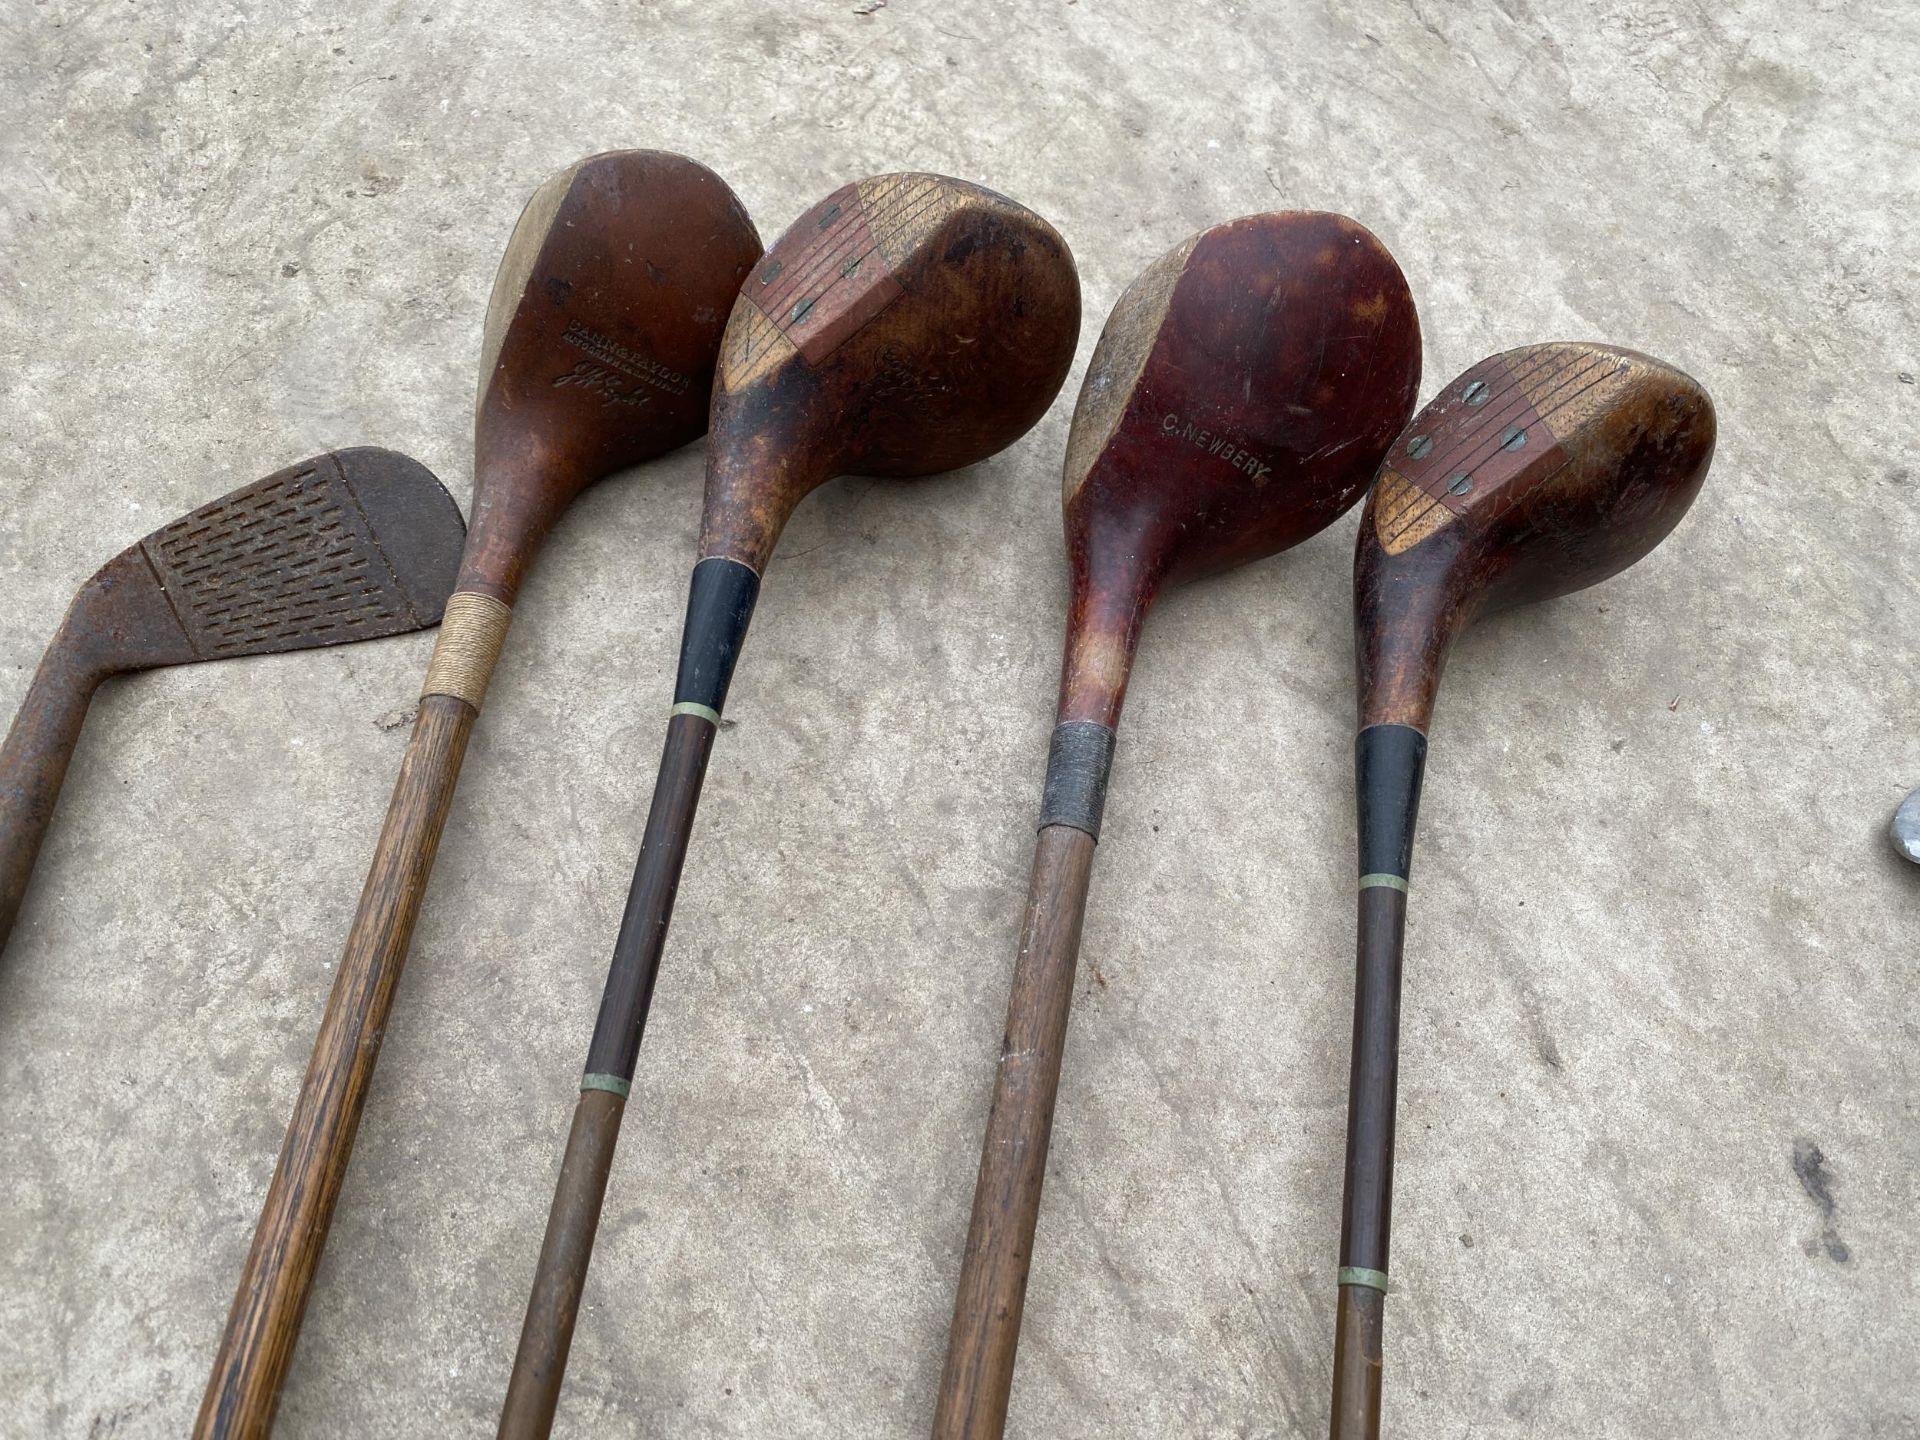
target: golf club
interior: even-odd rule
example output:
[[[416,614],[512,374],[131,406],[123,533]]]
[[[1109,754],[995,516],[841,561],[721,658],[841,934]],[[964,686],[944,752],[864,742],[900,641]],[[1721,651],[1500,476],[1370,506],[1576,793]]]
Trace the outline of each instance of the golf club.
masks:
[[[376,448],[353,448],[315,456],[204,505],[120,552],[81,587],[42,658],[0,752],[0,951],[13,928],[93,695],[100,683],[113,675],[170,665],[307,649],[421,630],[437,623],[452,586],[464,529],[457,507],[432,473],[408,457]]]
[[[526,571],[551,524],[588,483],[679,447],[701,435],[725,318],[743,277],[762,251],[755,229],[732,191],[706,167],[662,151],[623,151],[591,157],[554,176],[536,192],[513,231],[493,289],[485,324],[475,429],[472,521],[455,586],[423,688],[419,713],[198,1417],[197,1436],[255,1436],[268,1432],[347,1163],[401,971],[464,755]]]
[[[795,221],[749,278],[729,320],[712,411],[700,559],[695,567],[663,759],[584,1074],[499,1428],[503,1437],[545,1436],[551,1427],[609,1172],[708,757],[766,564],[787,520],[804,495],[835,475],[913,477],[959,468],[989,457],[1022,436],[1050,406],[1071,364],[1079,327],[1079,286],[1068,248],[1050,225],[1019,205],[980,187],[934,175],[894,173],[843,186]]]
[[[1119,299],[1096,348],[1073,419],[1064,468],[1064,505],[1072,595],[1056,724],[1052,737],[1032,873],[933,1431],[940,1440],[1001,1436],[1005,1425],[1088,888],[1122,704],[1145,616],[1163,588],[1279,552],[1322,530],[1356,501],[1416,401],[1421,352],[1417,314],[1406,281],[1388,251],[1361,225],[1335,214],[1296,212],[1247,217],[1198,234],[1153,263]]]
[[[1582,589],[1615,574],[1649,552],[1679,522],[1701,487],[1714,449],[1715,421],[1710,399],[1691,378],[1635,351],[1571,342],[1521,348],[1487,359],[1462,374],[1420,413],[1393,447],[1370,494],[1360,527],[1354,576],[1359,707],[1356,753],[1359,852],[1358,947],[1331,1426],[1335,1440],[1373,1440],[1380,1430],[1383,1316],[1387,1287],[1400,993],[1410,860],[1430,719],[1441,672],[1453,640],[1478,616]]]

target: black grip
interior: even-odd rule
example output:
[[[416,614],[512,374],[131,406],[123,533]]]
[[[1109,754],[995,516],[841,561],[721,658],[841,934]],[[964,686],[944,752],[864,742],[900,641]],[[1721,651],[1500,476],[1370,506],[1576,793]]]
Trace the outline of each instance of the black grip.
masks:
[[[1356,791],[1358,806],[1359,873],[1363,875],[1392,875],[1404,881],[1410,877],[1410,859],[1427,748],[1426,735],[1411,726],[1379,723],[1362,729],[1356,739]]]
[[[1067,721],[1056,726],[1052,736],[1039,828],[1063,824],[1083,831],[1098,841],[1116,738],[1114,730],[1095,721]]]
[[[692,703],[719,712],[722,708],[755,605],[760,577],[748,566],[721,556],[701,560],[693,570],[674,698],[675,704]]]

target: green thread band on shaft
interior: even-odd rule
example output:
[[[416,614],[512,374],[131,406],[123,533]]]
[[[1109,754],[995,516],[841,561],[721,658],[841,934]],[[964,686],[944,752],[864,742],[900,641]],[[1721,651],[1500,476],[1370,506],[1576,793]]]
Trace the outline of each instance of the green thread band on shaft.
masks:
[[[692,715],[705,719],[717,728],[722,720],[719,711],[713,708],[696,702],[684,701],[675,703],[671,708],[670,715]]]
[[[1408,893],[1408,882],[1405,878],[1387,873],[1373,873],[1360,876],[1358,884],[1360,890],[1378,887],[1395,889],[1404,894]]]
[[[1374,1289],[1384,1294],[1388,1293],[1389,1287],[1387,1272],[1367,1268],[1342,1266],[1338,1271],[1338,1283],[1341,1287],[1352,1285]]]
[[[609,1092],[624,1099],[630,1095],[631,1082],[616,1075],[602,1073],[588,1072],[581,1078],[580,1087],[581,1091],[594,1090]]]

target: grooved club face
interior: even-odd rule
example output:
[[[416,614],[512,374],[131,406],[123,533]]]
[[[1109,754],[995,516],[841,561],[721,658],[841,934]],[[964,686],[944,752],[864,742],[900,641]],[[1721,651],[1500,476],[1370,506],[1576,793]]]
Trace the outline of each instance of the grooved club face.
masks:
[[[793,224],[749,275],[729,321],[713,403],[703,556],[726,555],[760,570],[793,506],[820,482],[844,472],[897,478],[930,474],[973,464],[1014,442],[1044,414],[1070,367],[1079,324],[1079,288],[1070,252],[1051,226],[1023,207],[978,186],[930,174],[877,176],[836,190]]]
[[[464,532],[458,510],[436,478],[416,461],[387,450],[360,448],[322,454],[239,489],[158,530],[107,563],[82,589],[67,620],[69,635],[103,672],[313,648],[424,629],[438,622],[458,566]]]
[[[495,283],[486,319],[476,416],[475,548],[460,583],[511,600],[527,559],[526,535],[540,532],[588,483],[685,445],[704,432],[719,343],[741,281],[762,251],[757,234],[741,203],[719,177],[694,161],[665,152],[637,150],[594,155],[549,179],[534,196],[514,229]]]
[[[1465,371],[1422,410],[1391,450],[1363,513],[1356,558],[1356,614],[1359,627],[1363,722],[1388,710],[1423,729],[1450,639],[1478,615],[1575,591],[1606,579],[1645,555],[1676,526],[1699,492],[1711,460],[1716,432],[1714,409],[1704,390],[1687,375],[1635,351],[1589,343],[1555,343],[1504,352]]]

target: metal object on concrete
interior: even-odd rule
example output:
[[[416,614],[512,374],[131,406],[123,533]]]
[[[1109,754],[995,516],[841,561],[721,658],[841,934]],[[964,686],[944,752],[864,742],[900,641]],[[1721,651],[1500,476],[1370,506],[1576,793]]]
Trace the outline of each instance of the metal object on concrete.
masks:
[[[11,933],[94,692],[109,676],[163,666],[307,649],[415,631],[438,623],[458,565],[464,528],[458,509],[439,481],[421,464],[392,451],[364,446],[317,455],[226,495],[157,530],[107,563],[80,589],[45,654],[0,750],[0,950]]]
[[[1889,825],[1889,838],[1897,853],[1907,860],[1920,864],[1920,790],[1916,790],[1908,796],[1896,810]]]

